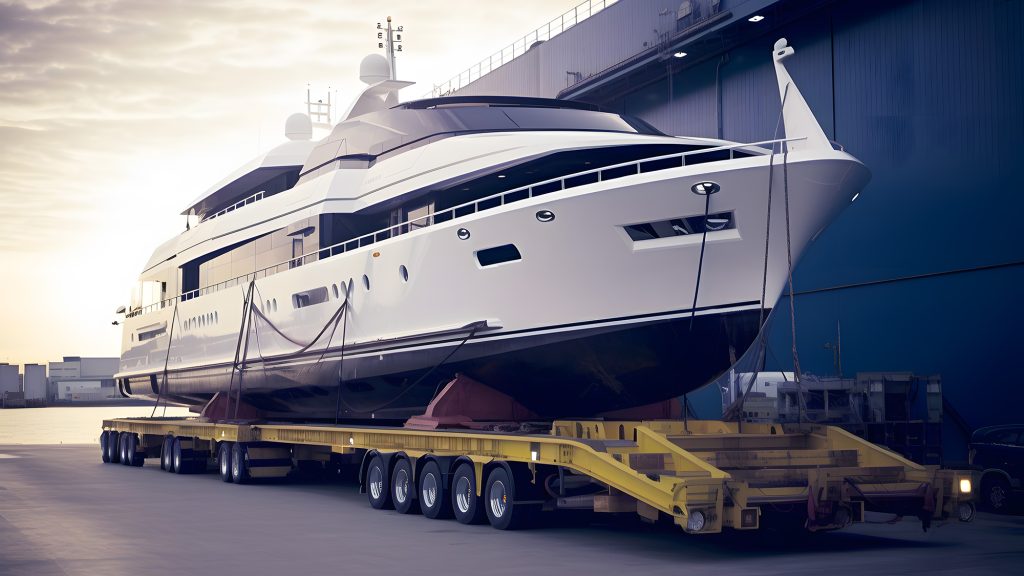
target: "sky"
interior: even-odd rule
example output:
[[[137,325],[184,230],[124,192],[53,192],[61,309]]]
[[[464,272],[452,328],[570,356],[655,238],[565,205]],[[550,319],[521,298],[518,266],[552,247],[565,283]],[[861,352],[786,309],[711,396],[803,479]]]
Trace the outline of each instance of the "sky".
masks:
[[[386,3],[344,0],[267,1],[156,0],[0,1],[0,363],[43,363],[69,356],[119,356],[121,333],[113,310],[127,303],[131,288],[152,250],[186,226],[181,211],[196,197],[254,155],[284,141],[284,120],[293,112],[304,112],[307,85],[317,100],[335,89],[343,110],[363,86],[358,79],[358,64],[367,53],[377,52],[376,23],[389,16],[404,27],[403,54],[397,60],[398,79],[418,82],[402,92],[402,100],[421,98],[439,84],[578,4],[580,0],[518,0],[514,2],[485,2],[466,0],[398,0]]]

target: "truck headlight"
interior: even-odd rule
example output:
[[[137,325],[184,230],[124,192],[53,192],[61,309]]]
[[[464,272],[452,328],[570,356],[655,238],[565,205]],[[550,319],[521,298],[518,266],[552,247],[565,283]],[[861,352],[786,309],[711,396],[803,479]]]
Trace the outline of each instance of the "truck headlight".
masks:
[[[961,494],[970,494],[972,491],[972,484],[970,478],[962,478],[959,482],[959,489]]]

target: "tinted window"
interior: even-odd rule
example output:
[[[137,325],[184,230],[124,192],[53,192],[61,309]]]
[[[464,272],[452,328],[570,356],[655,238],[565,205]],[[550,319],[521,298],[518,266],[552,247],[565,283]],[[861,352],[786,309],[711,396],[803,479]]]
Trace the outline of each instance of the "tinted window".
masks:
[[[503,98],[492,102],[485,99],[477,102],[462,99],[452,102],[442,99],[421,102],[363,115],[338,124],[332,131],[331,135],[315,147],[301,171],[304,175],[329,164],[337,158],[356,158],[371,159],[414,145],[418,145],[461,133],[522,130],[567,130],[604,131],[661,135],[654,127],[637,120],[571,103],[565,103],[554,100]]]
[[[1019,432],[1016,430],[1005,430],[994,433],[988,437],[988,443],[1011,445],[1019,445]]]

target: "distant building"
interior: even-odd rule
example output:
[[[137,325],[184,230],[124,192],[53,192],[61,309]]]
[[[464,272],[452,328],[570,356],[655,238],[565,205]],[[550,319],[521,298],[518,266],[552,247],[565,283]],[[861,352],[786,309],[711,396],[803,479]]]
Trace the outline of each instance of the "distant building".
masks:
[[[61,362],[53,362],[49,363],[51,398],[60,401],[92,401],[121,398],[112,375],[118,371],[119,359],[115,357],[86,358],[66,355]]]
[[[20,392],[20,387],[19,369],[17,365],[13,365],[6,363],[0,363],[0,398],[7,392]]]
[[[47,387],[46,366],[38,364],[23,364],[24,393],[26,401],[40,401],[45,402],[47,399]]]

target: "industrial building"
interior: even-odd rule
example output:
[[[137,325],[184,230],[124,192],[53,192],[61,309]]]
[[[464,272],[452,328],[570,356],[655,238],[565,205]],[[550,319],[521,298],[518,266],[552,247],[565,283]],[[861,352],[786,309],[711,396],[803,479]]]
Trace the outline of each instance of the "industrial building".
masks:
[[[889,369],[942,375],[942,432],[946,461],[964,460],[968,435],[977,427],[1019,421],[1024,392],[1015,380],[1014,330],[1024,319],[1017,301],[1024,275],[1024,247],[1012,225],[1024,208],[1014,143],[1024,129],[1024,3],[999,0],[800,1],[790,0],[624,0],[586,2],[434,89],[433,96],[482,94],[557,97],[587,102],[644,119],[666,133],[755,142],[775,137],[781,108],[770,57],[774,42],[784,36],[797,52],[787,65],[827,134],[866,164],[874,176],[866,189],[817,240],[794,272],[796,342],[802,371],[830,377]],[[771,324],[767,370],[793,370],[789,317]],[[689,398],[701,417],[716,417],[721,401],[719,390],[706,390]]]
[[[21,390],[18,366],[6,363],[0,363],[0,399],[5,393],[12,392],[18,392]]]
[[[116,388],[113,376],[118,370],[119,358],[113,357],[86,358],[74,356],[65,356],[61,362],[49,362],[51,398],[59,402],[96,401],[122,398]]]
[[[23,388],[26,402],[34,402],[40,404],[47,402],[47,385],[46,366],[38,364],[23,364]]]

